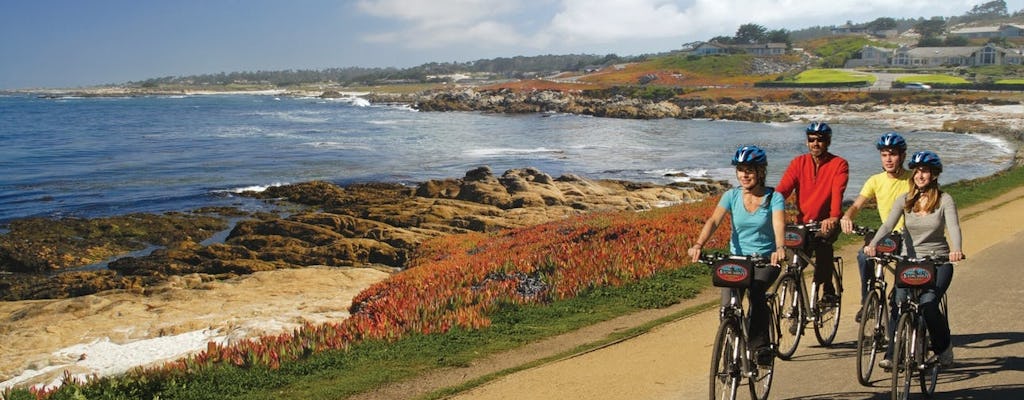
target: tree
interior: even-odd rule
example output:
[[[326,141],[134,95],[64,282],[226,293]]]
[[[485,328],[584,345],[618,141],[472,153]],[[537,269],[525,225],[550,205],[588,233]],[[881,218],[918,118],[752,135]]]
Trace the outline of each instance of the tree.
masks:
[[[944,47],[944,41],[940,38],[932,36],[933,37],[922,37],[917,44],[917,46],[922,47]]]
[[[732,37],[726,36],[717,36],[712,38],[708,41],[721,44],[733,44],[734,40]]]
[[[786,43],[788,47],[792,42],[789,35],[789,31],[785,29],[778,29],[776,30],[768,31],[766,35],[766,40],[770,43]]]
[[[767,29],[763,26],[752,23],[744,24],[739,27],[736,33],[735,38],[736,43],[745,44],[763,43],[766,39]]]
[[[954,47],[967,46],[969,42],[967,38],[963,36],[947,36],[944,41],[944,45],[950,47]]]
[[[981,4],[976,5],[964,15],[972,19],[999,17],[1005,17],[1009,15],[1006,3],[1002,0],[996,0]]]
[[[914,25],[914,30],[921,35],[922,38],[929,38],[941,36],[944,32],[946,23],[942,16],[937,16],[927,20],[922,20]]]
[[[896,29],[897,27],[897,23],[895,19],[888,17],[880,17],[867,24],[867,26],[870,30],[877,31]]]

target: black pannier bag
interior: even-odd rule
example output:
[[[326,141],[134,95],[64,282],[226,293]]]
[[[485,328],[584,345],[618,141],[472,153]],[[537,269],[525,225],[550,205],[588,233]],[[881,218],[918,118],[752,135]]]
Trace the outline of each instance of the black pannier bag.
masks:
[[[901,261],[897,263],[895,280],[897,288],[922,288],[926,289],[935,287],[935,264],[931,261]]]

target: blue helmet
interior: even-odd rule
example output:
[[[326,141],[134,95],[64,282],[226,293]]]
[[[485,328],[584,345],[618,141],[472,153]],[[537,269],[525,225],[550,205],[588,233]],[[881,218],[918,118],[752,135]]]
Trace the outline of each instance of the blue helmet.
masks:
[[[941,173],[943,169],[941,160],[938,155],[930,151],[920,151],[913,154],[910,158],[908,166],[910,169],[914,169],[920,166],[926,166],[932,168],[937,173]]]
[[[807,127],[805,133],[809,135],[811,134],[822,135],[831,138],[832,133],[832,129],[827,123],[814,121]]]
[[[907,145],[905,139],[899,134],[895,132],[888,132],[881,136],[876,143],[876,147],[879,151],[885,148],[890,148],[898,150],[902,152],[906,151]]]
[[[743,146],[738,149],[732,159],[731,164],[734,165],[744,165],[767,166],[767,157],[765,151],[754,145],[749,146]]]

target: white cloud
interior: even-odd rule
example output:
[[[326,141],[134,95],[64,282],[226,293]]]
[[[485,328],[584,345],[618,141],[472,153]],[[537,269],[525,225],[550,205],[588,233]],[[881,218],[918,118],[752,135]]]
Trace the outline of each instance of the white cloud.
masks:
[[[567,0],[538,2],[534,0],[501,1],[479,0],[359,0],[358,9],[377,17],[401,21],[406,25],[397,31],[372,33],[363,37],[368,41],[401,43],[408,48],[432,48],[461,45],[477,48],[514,47],[544,50],[550,46],[609,45],[617,43],[659,39],[678,41],[701,40],[720,35],[732,35],[741,24],[755,23],[771,29],[784,28],[792,30],[815,26],[841,25],[847,21],[868,22],[878,17],[922,17],[959,15],[986,0],[632,0]]]

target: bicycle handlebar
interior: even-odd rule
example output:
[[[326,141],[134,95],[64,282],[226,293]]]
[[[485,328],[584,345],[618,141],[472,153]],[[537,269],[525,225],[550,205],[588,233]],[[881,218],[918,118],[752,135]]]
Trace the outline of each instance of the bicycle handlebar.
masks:
[[[743,256],[717,252],[711,253],[701,253],[698,261],[709,266],[719,261],[728,259],[737,260],[745,260],[750,261],[757,266],[771,266],[770,260],[769,258],[758,255]],[[778,266],[776,263],[774,266]]]
[[[821,221],[812,221],[807,223],[801,224],[792,223],[786,224],[786,228],[805,229],[809,232],[819,232],[821,229]]]

